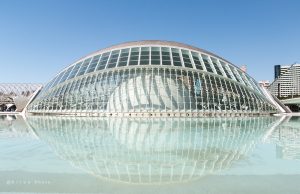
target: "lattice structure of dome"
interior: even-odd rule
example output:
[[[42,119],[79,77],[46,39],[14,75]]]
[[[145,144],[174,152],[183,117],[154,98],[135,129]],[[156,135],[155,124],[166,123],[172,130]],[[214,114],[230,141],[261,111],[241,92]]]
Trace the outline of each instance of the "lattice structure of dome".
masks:
[[[275,113],[276,109],[264,94],[260,87],[254,79],[226,60],[208,51],[184,44],[165,41],[137,41],[121,44],[103,49],[84,57],[60,71],[45,87],[29,107],[29,112],[36,113],[89,115],[106,116],[181,116],[195,117],[205,115],[254,115]]]
[[[16,105],[17,111],[22,111],[34,93],[35,92],[43,86],[41,84],[23,83],[0,83],[0,111],[5,111],[4,107],[6,107],[6,105],[12,104]]]

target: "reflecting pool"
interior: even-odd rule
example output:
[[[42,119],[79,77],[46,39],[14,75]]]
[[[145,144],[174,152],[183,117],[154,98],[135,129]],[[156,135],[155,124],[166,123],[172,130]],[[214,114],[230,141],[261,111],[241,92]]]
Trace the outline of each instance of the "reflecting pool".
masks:
[[[17,116],[1,115],[0,120],[0,193],[120,193],[124,194],[141,193],[291,193],[300,193],[300,189],[298,185],[300,181],[300,117],[260,117],[236,118],[104,118],[37,116],[24,118]]]

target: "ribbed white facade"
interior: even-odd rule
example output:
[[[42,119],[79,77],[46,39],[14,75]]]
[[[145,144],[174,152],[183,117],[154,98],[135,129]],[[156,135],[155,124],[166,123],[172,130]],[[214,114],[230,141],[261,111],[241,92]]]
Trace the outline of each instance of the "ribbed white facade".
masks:
[[[254,79],[224,59],[204,50],[183,44],[163,41],[141,41],[121,44],[101,50],[85,57],[64,69],[50,81],[36,99],[30,105],[28,110],[32,113],[65,114],[107,116],[200,116],[204,114],[269,114],[277,111],[272,103],[267,99]]]

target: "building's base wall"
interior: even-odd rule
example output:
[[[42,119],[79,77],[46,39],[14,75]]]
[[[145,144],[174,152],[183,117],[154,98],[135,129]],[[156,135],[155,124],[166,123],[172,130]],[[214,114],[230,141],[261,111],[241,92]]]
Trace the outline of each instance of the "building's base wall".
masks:
[[[84,112],[67,112],[63,113],[55,112],[32,112],[27,114],[36,115],[53,115],[68,116],[72,116],[93,117],[139,117],[143,118],[148,117],[238,117],[259,116],[268,116],[276,113],[277,112],[272,113],[268,112],[255,112],[251,113],[239,112],[152,112],[138,113],[134,112],[118,113],[106,113]]]

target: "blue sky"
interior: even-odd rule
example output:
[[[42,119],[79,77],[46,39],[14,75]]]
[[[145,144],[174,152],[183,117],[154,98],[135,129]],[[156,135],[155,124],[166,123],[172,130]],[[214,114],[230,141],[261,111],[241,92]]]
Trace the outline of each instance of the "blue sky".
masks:
[[[208,50],[219,55],[237,65],[247,65],[248,73],[257,80],[273,80],[273,67],[277,64],[291,64],[300,60],[300,1],[296,0],[217,0],[204,1],[198,0],[191,1],[187,0],[109,0],[105,1],[81,0],[0,0],[0,65],[1,71],[0,82],[31,82],[44,83],[48,81],[59,71],[64,67],[85,55],[100,49],[115,44],[135,40],[170,40],[185,43]]]

